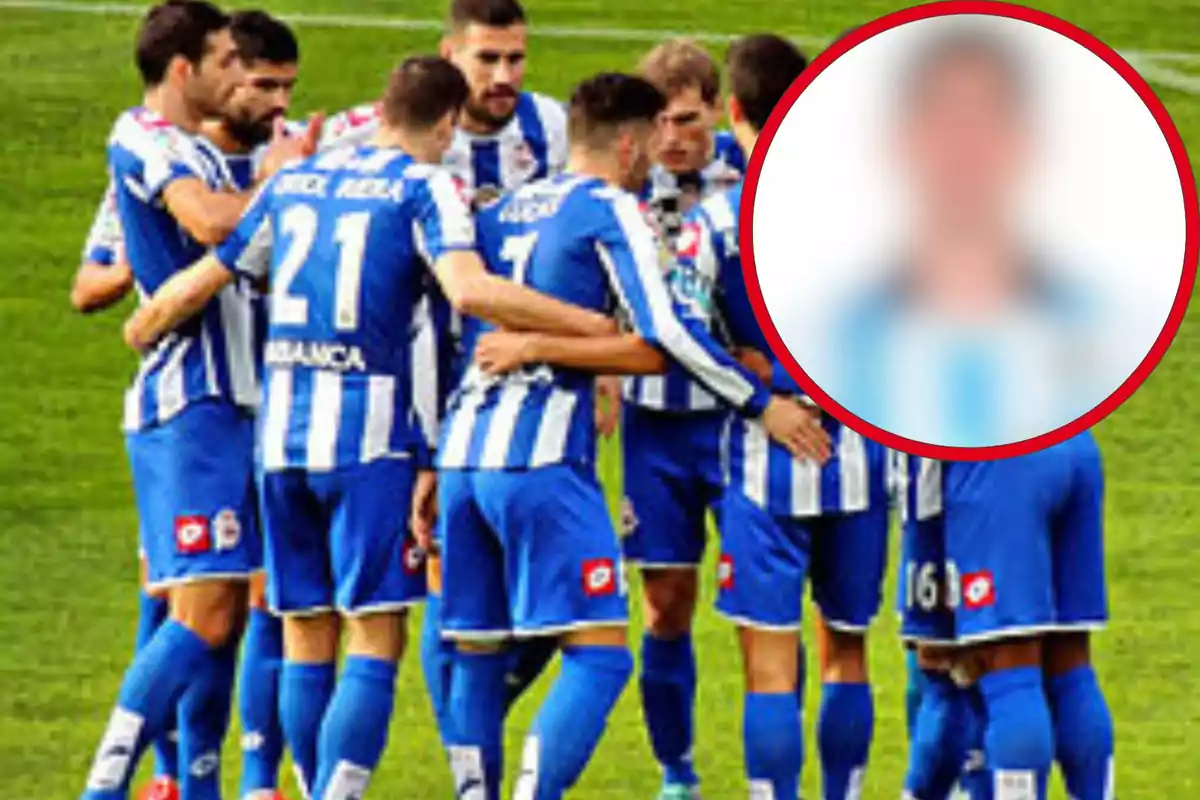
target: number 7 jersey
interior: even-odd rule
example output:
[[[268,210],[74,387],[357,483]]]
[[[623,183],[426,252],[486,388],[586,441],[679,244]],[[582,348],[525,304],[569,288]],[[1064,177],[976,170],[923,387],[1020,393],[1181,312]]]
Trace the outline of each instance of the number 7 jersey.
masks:
[[[215,253],[225,266],[254,278],[269,274],[271,287],[261,444],[264,470],[295,468],[319,472],[383,458],[408,457],[420,435],[414,412],[411,361],[418,306],[432,280],[428,266],[449,250],[474,248],[474,225],[466,202],[443,167],[419,163],[398,149],[347,146],[284,169],[263,187],[234,233]]]

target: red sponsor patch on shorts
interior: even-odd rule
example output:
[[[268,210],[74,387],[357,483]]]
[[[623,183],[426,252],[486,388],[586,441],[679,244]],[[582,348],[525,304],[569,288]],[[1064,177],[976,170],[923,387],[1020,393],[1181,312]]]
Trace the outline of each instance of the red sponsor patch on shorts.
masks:
[[[612,559],[606,558],[585,560],[582,564],[582,582],[585,595],[589,597],[607,596],[615,594],[617,589],[617,577],[615,564]]]
[[[209,522],[204,515],[182,515],[176,517],[174,527],[176,547],[177,552],[184,555],[191,555],[208,552],[212,546]]]
[[[985,570],[963,574],[961,580],[962,599],[963,607],[968,610],[975,610],[995,605],[995,586],[991,570]]]
[[[732,556],[728,554],[722,554],[719,559],[717,573],[718,587],[722,590],[729,590],[733,588],[734,584],[734,562]]]

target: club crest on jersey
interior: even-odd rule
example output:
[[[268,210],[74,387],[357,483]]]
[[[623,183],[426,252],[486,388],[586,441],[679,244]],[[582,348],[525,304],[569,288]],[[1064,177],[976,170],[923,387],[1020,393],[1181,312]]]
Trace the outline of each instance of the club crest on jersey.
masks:
[[[207,552],[211,549],[212,545],[208,518],[201,515],[182,515],[176,517],[174,528],[176,549],[179,554],[186,555],[192,555]]]
[[[608,558],[585,560],[582,565],[582,576],[584,593],[588,597],[598,597],[614,595],[617,591],[617,572],[613,560]]]
[[[537,161],[532,150],[526,141],[521,141],[515,145],[512,152],[513,164],[518,171],[525,172],[537,170]]]
[[[695,259],[698,255],[701,237],[700,226],[694,222],[685,222],[682,226],[676,241],[676,252],[680,258]]]
[[[220,511],[212,520],[212,527],[214,547],[217,551],[227,551],[236,548],[240,541],[241,533],[241,526],[236,512],[228,508]]]

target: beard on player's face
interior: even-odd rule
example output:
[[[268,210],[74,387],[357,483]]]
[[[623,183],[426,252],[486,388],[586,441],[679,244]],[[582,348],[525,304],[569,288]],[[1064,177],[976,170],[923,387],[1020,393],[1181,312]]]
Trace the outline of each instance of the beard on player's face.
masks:
[[[509,85],[497,85],[489,87],[480,94],[470,97],[463,108],[463,113],[480,126],[496,132],[507,125],[515,114],[518,93],[516,89]]]
[[[274,123],[277,118],[282,118],[285,112],[281,109],[277,109],[261,114],[256,115],[235,109],[231,109],[220,117],[224,126],[231,136],[240,143],[248,147],[255,147],[268,141],[272,135]]]

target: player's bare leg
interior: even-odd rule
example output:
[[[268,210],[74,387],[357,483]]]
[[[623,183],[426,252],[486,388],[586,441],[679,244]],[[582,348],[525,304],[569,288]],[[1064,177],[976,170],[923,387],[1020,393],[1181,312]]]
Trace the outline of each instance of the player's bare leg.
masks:
[[[646,567],[642,569],[645,634],[643,638],[641,675],[639,680],[643,709],[653,751],[663,770],[663,784],[658,796],[659,800],[682,800],[699,797],[697,786],[699,781],[692,763],[695,697],[697,676],[691,633],[698,595],[698,573],[695,567]]]
[[[742,626],[737,629],[742,653],[746,692],[743,713],[743,733],[751,797],[793,798],[798,796],[800,775],[803,761],[803,741],[798,702],[796,696],[800,639],[797,630],[771,629]]]
[[[281,797],[277,790],[280,761],[283,753],[283,736],[279,716],[279,688],[283,654],[282,621],[268,610],[266,600],[266,572],[261,571],[252,574],[249,585],[249,614],[240,662],[239,679],[239,712],[242,728],[242,771],[239,795],[244,800],[275,800]]]
[[[1054,758],[1054,732],[1043,680],[1043,640],[1039,637],[1024,637],[972,644],[960,648],[953,657],[952,675],[960,685],[975,684],[981,694],[986,714],[986,725],[983,738],[984,752],[997,800],[1016,796],[1045,798],[1048,774]]]
[[[1114,789],[1113,755],[1114,737],[1112,717],[1092,665],[1090,635],[1086,630],[1051,634],[1045,638],[1043,653],[1046,687],[1054,727],[1056,756],[1070,797],[1080,800],[1103,800],[1112,796]]]

